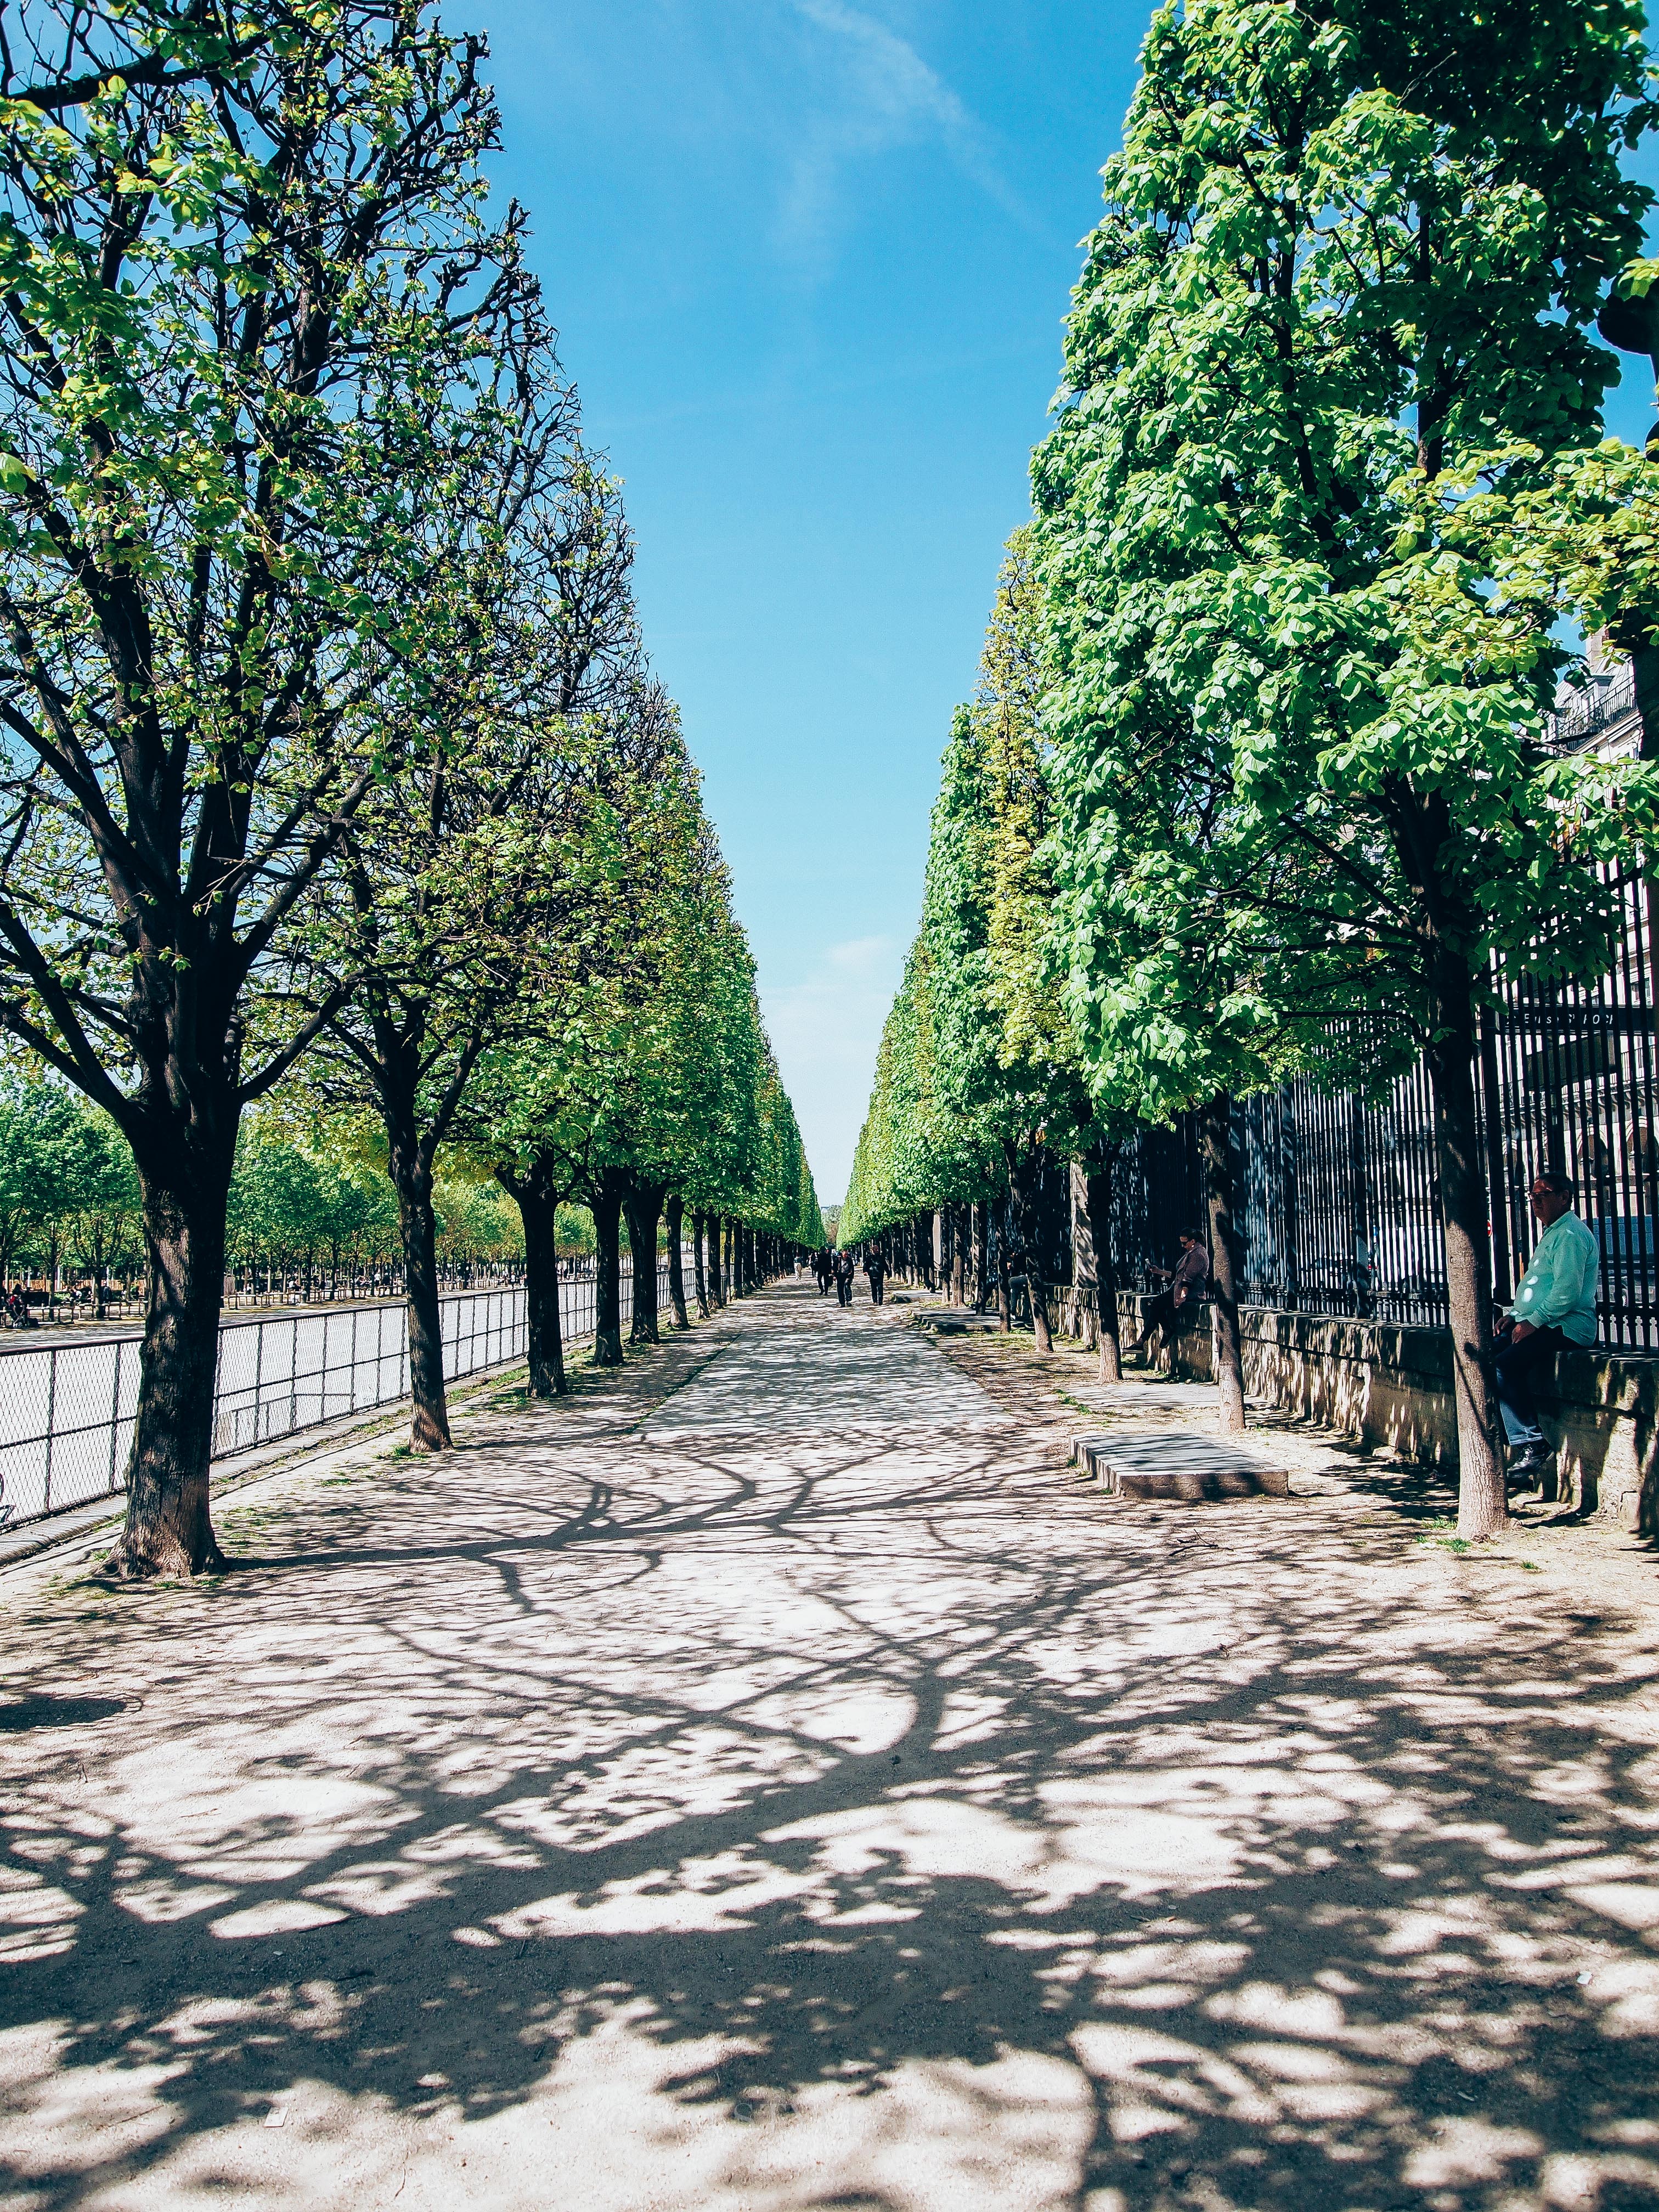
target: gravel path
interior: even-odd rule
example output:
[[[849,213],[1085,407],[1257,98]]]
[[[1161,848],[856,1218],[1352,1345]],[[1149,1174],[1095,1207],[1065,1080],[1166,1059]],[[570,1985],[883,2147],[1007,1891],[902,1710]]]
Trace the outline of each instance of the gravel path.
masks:
[[[436,1463],[368,1449],[283,1474],[224,1512],[222,1533],[258,1565],[210,1585],[110,1595],[27,1566],[1,1581],[0,2209],[503,2208],[538,2212],[1139,2212],[1173,2207],[1611,2212],[1659,2203],[1659,1619],[1645,1601],[1589,1612],[1550,1576],[1470,1567],[1384,1510],[1340,1494],[1181,1511],[1109,1504],[1062,1469],[1066,1424],[992,1396],[891,1310],[843,1312],[794,1285],[772,1291],[554,1409],[496,1394]]]

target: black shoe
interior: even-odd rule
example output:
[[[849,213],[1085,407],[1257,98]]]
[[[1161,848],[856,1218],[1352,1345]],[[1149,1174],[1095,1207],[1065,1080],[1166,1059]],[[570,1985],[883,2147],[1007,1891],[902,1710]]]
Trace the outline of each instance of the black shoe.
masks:
[[[1509,1462],[1506,1472],[1509,1480],[1530,1486],[1553,1466],[1553,1456],[1546,1445],[1540,1443],[1526,1445]]]

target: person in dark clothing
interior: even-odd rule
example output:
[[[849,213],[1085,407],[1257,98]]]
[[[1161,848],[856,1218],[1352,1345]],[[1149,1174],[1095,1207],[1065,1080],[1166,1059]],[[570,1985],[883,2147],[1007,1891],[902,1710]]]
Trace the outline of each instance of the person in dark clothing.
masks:
[[[884,1304],[884,1290],[886,1263],[882,1248],[878,1244],[869,1248],[865,1263],[865,1269],[869,1283],[872,1304],[878,1307]]]
[[[825,1248],[816,1251],[814,1257],[814,1269],[820,1297],[827,1294],[833,1278],[833,1265],[830,1251]]]
[[[1127,1351],[1146,1352],[1155,1333],[1160,1333],[1172,1351],[1184,1310],[1201,1298],[1208,1282],[1209,1258],[1196,1229],[1186,1228],[1178,1232],[1182,1255],[1174,1269],[1153,1269],[1148,1272],[1168,1281],[1169,1288],[1152,1298],[1143,1310],[1141,1335]]]
[[[835,1257],[835,1278],[839,1304],[844,1308],[852,1304],[854,1274],[854,1261],[850,1250],[838,1249]]]

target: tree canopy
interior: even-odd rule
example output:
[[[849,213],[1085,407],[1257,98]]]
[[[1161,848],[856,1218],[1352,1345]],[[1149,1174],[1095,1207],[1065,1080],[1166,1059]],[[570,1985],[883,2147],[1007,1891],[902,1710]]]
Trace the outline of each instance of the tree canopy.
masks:
[[[244,1109],[289,1083],[382,1124],[410,1292],[417,1446],[447,1441],[434,1275],[441,1148],[482,1134],[466,1098],[501,1054],[548,1054],[590,1160],[781,1233],[817,1219],[753,1003],[752,975],[672,710],[651,678],[628,585],[632,545],[603,457],[590,453],[526,248],[525,211],[490,199],[484,165],[499,137],[482,38],[448,33],[422,0],[326,0],[244,21],[214,9],[24,0],[4,49],[0,306],[9,368],[0,403],[0,1027],[28,1061],[75,1085],[125,1135],[136,1165],[149,1288],[125,1528],[112,1570],[137,1577],[216,1566],[207,1482],[216,1334]]]
[[[1640,655],[1654,639],[1656,460],[1602,436],[1601,399],[1618,368],[1595,333],[1614,290],[1634,330],[1655,272],[1638,258],[1650,194],[1621,164],[1654,119],[1640,9],[1565,16],[1523,0],[1454,19],[1428,8],[1292,7],[1285,0],[1189,0],[1158,9],[1066,328],[1066,374],[1054,428],[1033,459],[1034,525],[1016,535],[974,706],[957,715],[934,816],[921,929],[888,1026],[847,1212],[855,1236],[919,1206],[969,1196],[999,1157],[1018,1211],[1022,1144],[1101,1160],[1118,1128],[1203,1112],[1218,1315],[1232,1293],[1228,1100],[1300,1072],[1327,1084],[1371,1089],[1421,1056],[1431,1076],[1456,1382],[1464,1533],[1484,1534],[1504,1517],[1496,1446],[1486,1203],[1473,1075],[1481,1013],[1504,981],[1601,973],[1620,923],[1614,871],[1652,847],[1659,770],[1551,745],[1544,724],[1583,630],[1607,624]]]

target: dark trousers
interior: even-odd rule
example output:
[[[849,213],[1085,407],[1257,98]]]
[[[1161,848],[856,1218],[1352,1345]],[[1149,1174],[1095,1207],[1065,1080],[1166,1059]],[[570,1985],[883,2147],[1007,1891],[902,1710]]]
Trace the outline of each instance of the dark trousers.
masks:
[[[1565,1340],[1560,1328],[1544,1326],[1520,1342],[1509,1340],[1500,1348],[1495,1363],[1499,1401],[1524,1428],[1538,1430],[1536,1393],[1552,1382],[1556,1352]]]
[[[1182,1316],[1188,1312],[1194,1302],[1189,1298],[1182,1307],[1177,1307],[1172,1291],[1166,1291],[1152,1297],[1142,1309],[1142,1342],[1148,1343],[1155,1332],[1161,1332],[1172,1349],[1179,1332]]]
[[[850,1279],[846,1279],[837,1277],[836,1283],[838,1303],[842,1306],[849,1306],[853,1301],[853,1284]]]
[[[872,1303],[878,1307],[883,1304],[884,1277],[878,1273],[869,1276],[870,1289]]]

